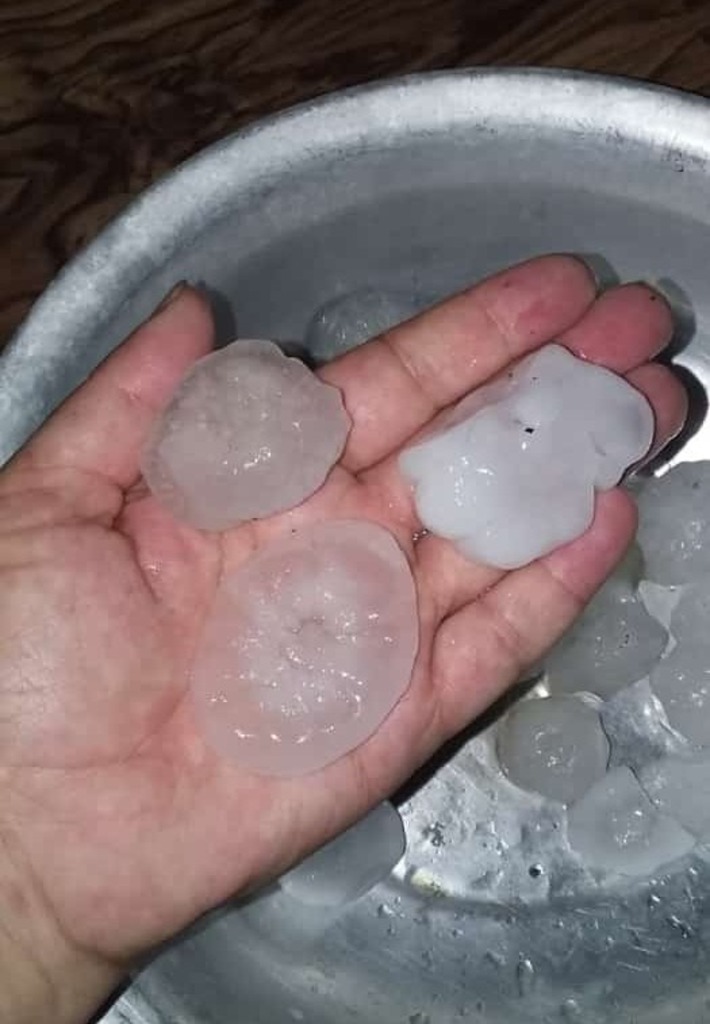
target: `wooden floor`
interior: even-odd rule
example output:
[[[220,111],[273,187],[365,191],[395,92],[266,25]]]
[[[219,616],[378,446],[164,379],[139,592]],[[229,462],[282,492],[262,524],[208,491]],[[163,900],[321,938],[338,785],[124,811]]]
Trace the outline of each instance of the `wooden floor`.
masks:
[[[519,64],[575,67],[631,75],[710,94],[710,0],[0,0],[0,209],[3,219],[0,264],[0,338],[6,337],[56,270],[139,190],[194,151],[251,120],[301,100],[348,85],[398,73],[475,64]]]

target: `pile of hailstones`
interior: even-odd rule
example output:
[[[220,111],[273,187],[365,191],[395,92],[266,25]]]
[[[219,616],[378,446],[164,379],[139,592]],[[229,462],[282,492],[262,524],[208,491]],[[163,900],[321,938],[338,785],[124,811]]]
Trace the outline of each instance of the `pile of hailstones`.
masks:
[[[632,482],[640,513],[637,542],[619,569],[590,603],[581,618],[550,653],[540,671],[539,699],[522,699],[498,725],[496,743],[501,768],[515,785],[567,805],[568,839],[590,867],[630,875],[646,874],[676,860],[710,837],[710,461],[681,463],[660,476]]]

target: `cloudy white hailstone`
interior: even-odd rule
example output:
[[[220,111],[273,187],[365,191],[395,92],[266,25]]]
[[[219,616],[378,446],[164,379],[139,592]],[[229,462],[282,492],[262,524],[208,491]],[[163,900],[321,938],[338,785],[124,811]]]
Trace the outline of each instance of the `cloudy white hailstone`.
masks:
[[[710,761],[680,758],[665,758],[646,765],[638,774],[640,783],[656,807],[662,812],[674,818],[689,832],[702,840],[710,835]]]
[[[710,572],[710,460],[678,464],[662,476],[644,481],[637,494],[639,510],[638,540],[644,552],[646,578],[666,586],[680,585],[702,581]]]
[[[590,602],[581,616],[545,658],[548,685],[552,693],[588,691],[607,698],[626,686],[645,677],[659,661],[668,643],[668,633],[658,620],[650,615],[637,589],[641,570],[641,564],[638,549],[632,549],[630,555]]]
[[[387,801],[376,807],[366,816],[280,878],[281,887],[299,901],[310,906],[340,907],[361,897],[389,875],[405,852],[406,842],[403,824],[398,811]]]
[[[605,774],[609,756],[609,745],[595,709],[577,697],[563,696],[541,699],[525,699],[516,704],[500,724],[496,739],[499,761],[508,778],[522,789],[531,790],[563,803],[570,803],[577,799],[598,779]]]
[[[647,400],[622,378],[605,369],[577,358],[559,345],[549,344],[520,362],[511,371],[463,399],[435,431],[402,453],[399,466],[414,487],[416,506],[422,522],[432,532],[451,539],[467,557],[508,570],[522,566],[582,534],[592,522],[596,492],[617,485],[625,470],[649,451],[654,429],[653,413]]]
[[[681,825],[672,818],[659,812],[642,789],[631,770],[625,767],[618,767],[610,771],[590,788],[568,811],[568,837],[570,844],[581,856],[590,868],[634,876],[648,874],[686,854],[693,848],[695,840]]]
[[[337,521],[304,528],[271,543],[223,578],[203,632],[190,679],[193,703],[204,734],[217,751],[245,769],[266,775],[300,775],[320,768],[367,740],[388,714],[408,687],[418,644],[418,620],[415,588],[407,559],[391,535],[382,527],[363,521]]]
[[[365,287],[330,300],[317,310],[308,326],[304,341],[309,354],[318,362],[326,362],[414,316],[421,305],[405,293]]]
[[[320,381],[300,360],[287,357],[270,341],[240,340],[201,359],[191,368],[158,421],[143,454],[142,471],[149,488],[176,518],[204,530],[221,530],[253,518],[262,518],[298,505],[318,489],[341,454],[351,425],[338,390]]]

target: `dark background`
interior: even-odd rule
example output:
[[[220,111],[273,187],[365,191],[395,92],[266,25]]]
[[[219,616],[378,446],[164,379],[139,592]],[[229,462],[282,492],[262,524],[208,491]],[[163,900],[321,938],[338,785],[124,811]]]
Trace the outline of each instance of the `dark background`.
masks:
[[[2,219],[0,258],[0,339],[5,339],[58,268],[138,191],[196,150],[255,118],[325,92],[384,76],[437,68],[483,64],[573,67],[636,76],[710,95],[710,0],[302,0],[0,0],[0,208]]]

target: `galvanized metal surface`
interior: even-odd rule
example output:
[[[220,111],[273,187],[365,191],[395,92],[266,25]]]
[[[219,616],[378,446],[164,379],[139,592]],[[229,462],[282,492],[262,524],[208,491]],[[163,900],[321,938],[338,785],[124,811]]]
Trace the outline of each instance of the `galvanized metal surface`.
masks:
[[[211,148],[149,191],[62,274],[41,299],[0,363],[0,458],[7,458],[54,407],[156,303],[173,282],[185,277],[205,284],[213,295],[221,340],[238,333],[288,341],[300,338],[313,311],[336,294],[375,284],[420,297],[441,296],[504,264],[544,250],[603,254],[621,277],[659,280],[673,298],[691,343],[681,358],[704,385],[710,378],[710,302],[707,273],[710,232],[710,108],[704,100],[632,82],[553,72],[491,70],[423,76],[337,95],[285,114]],[[619,887],[600,886],[571,859],[556,815],[500,785],[485,737],[472,741],[413,795],[403,807],[410,849],[395,877],[326,925],[269,902],[218,914],[147,968],[107,1018],[114,1024],[275,1024],[282,1021],[441,1024],[462,1020],[479,1024],[563,1022],[700,1022],[709,1019],[710,868],[703,851],[670,876]],[[692,442],[695,456],[709,448],[703,431]]]

